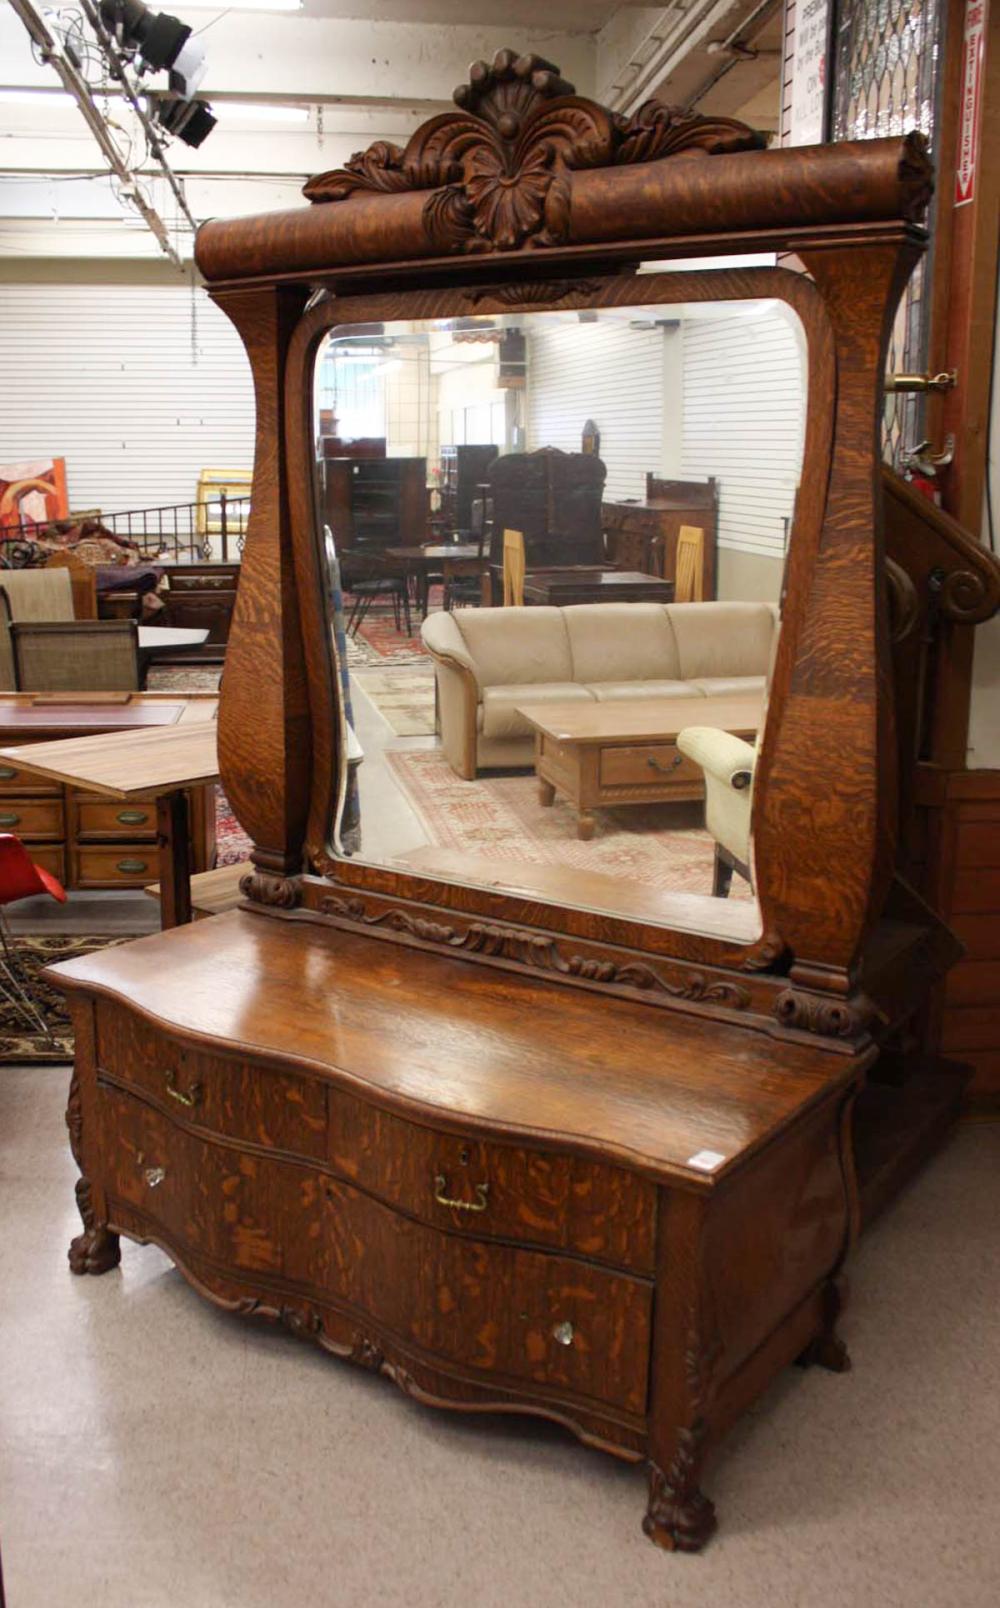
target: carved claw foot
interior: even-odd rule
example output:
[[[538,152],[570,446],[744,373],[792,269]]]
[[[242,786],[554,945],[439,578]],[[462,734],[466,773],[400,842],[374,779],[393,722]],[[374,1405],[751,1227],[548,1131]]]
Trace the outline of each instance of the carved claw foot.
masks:
[[[849,1371],[852,1365],[846,1345],[836,1333],[836,1327],[844,1302],[843,1291],[832,1282],[824,1289],[823,1314],[823,1325],[819,1333],[805,1348],[796,1360],[800,1367],[818,1366],[837,1373]]]
[[[690,1479],[683,1447],[666,1475],[654,1464],[650,1464],[650,1492],[648,1509],[643,1521],[643,1532],[656,1544],[668,1550],[696,1552],[703,1548],[718,1526],[714,1504]]]
[[[68,1254],[70,1269],[75,1274],[102,1274],[117,1266],[121,1259],[119,1235],[102,1226],[93,1226],[72,1240]]]
[[[85,1231],[72,1240],[68,1254],[70,1269],[75,1274],[101,1274],[118,1265],[121,1259],[119,1235],[95,1220],[90,1181],[82,1176],[76,1183],[76,1200]]]

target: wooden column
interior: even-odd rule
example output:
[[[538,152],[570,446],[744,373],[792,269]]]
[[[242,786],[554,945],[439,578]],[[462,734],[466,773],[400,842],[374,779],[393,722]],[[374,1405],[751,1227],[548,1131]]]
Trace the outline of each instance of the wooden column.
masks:
[[[262,903],[294,904],[297,888],[291,880],[301,869],[311,764],[310,724],[288,506],[288,468],[284,445],[284,380],[287,349],[306,302],[308,287],[271,287],[217,291],[211,295],[239,330],[253,369],[256,406],[256,444],[251,512],[227,652],[219,716],[220,773],[227,797],[242,827],[252,839],[254,872],[243,881],[244,894]]]

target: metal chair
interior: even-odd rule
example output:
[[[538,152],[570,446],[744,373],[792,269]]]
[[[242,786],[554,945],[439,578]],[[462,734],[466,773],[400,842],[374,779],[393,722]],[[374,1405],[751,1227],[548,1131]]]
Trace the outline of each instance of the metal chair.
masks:
[[[33,984],[20,957],[6,918],[5,906],[25,898],[45,894],[62,903],[66,902],[66,891],[56,877],[32,861],[25,846],[15,834],[0,833],[0,992],[8,1005],[47,1039],[52,1040],[52,1032],[42,1015],[32,993]]]

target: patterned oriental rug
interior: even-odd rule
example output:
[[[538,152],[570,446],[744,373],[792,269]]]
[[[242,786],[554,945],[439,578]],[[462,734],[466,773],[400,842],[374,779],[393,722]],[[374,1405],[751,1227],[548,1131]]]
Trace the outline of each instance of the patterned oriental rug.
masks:
[[[360,686],[397,736],[433,735],[434,729],[434,673],[424,662],[411,665],[351,670],[352,685]]]
[[[566,867],[599,872],[659,889],[706,894],[711,892],[714,849],[712,838],[699,824],[701,805],[659,805],[595,811],[596,827],[593,839],[582,843],[576,836],[576,811],[559,797],[551,808],[539,804],[534,774],[488,775],[469,783],[456,776],[440,752],[385,752],[394,777],[434,846],[490,856],[491,860]],[[752,899],[748,884],[734,876],[731,898]]]
[[[37,976],[44,967],[127,941],[121,935],[53,936],[17,936],[16,953],[31,986],[31,993],[52,1035],[51,1039],[30,1028],[26,1020],[8,1003],[6,982],[0,993],[0,1062],[46,1062],[73,1061],[73,1037],[63,995]]]

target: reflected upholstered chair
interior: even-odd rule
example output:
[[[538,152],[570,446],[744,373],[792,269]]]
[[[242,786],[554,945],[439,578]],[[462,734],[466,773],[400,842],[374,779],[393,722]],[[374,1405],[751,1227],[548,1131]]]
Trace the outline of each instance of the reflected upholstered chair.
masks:
[[[137,691],[140,685],[140,675],[137,626],[133,620],[27,622],[14,619],[10,627],[16,683],[19,690],[34,692],[80,692]]]
[[[705,825],[715,840],[715,861],[712,893],[717,897],[728,896],[734,869],[748,881],[752,881],[750,865],[750,837],[753,776],[757,752],[754,745],[718,728],[693,726],[682,729],[675,740],[678,750],[699,765],[704,773],[706,798]]]

